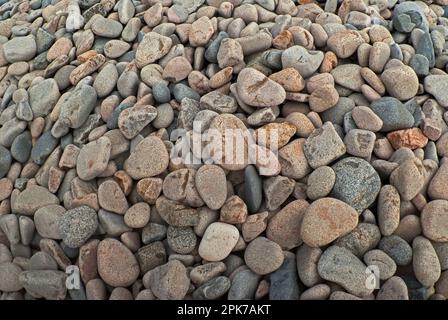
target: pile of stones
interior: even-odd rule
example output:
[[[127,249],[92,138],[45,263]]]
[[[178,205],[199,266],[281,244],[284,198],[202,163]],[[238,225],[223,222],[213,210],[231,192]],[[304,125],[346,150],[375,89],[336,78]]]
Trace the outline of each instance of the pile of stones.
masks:
[[[3,300],[38,299],[146,300],[161,299],[360,299],[448,299],[448,43],[448,0],[338,0],[0,0],[0,295]],[[174,151],[211,131],[220,133],[219,141],[208,141],[209,158],[200,151],[176,157]],[[218,149],[234,138],[241,139],[230,155],[242,161],[228,161]]]

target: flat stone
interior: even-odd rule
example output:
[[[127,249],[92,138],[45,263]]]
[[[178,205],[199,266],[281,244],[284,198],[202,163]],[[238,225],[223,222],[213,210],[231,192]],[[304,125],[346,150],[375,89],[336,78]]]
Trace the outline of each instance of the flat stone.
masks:
[[[448,222],[448,201],[444,200],[434,200],[427,203],[423,209],[421,213],[421,222],[423,233],[428,239],[438,242],[444,242],[448,241],[448,230],[446,226]]]
[[[38,117],[45,116],[53,109],[60,96],[59,88],[56,81],[53,79],[47,79],[40,82],[33,86],[29,90],[29,101],[34,117]]]
[[[23,191],[16,196],[15,201],[13,201],[11,208],[13,213],[17,213],[29,215],[33,215],[39,209],[46,206],[55,204],[59,204],[59,199],[45,188],[37,185],[33,185],[28,187]]]
[[[320,276],[325,280],[337,283],[353,295],[361,297],[369,295],[373,290],[373,288],[369,289],[365,284],[368,279],[369,273],[366,273],[366,265],[348,250],[337,246],[332,246],[325,250],[320,259],[318,265],[318,271]]]
[[[36,55],[37,51],[37,47],[35,39],[32,35],[21,37],[16,37],[10,40],[3,44],[3,53],[6,60],[11,63],[22,61],[28,61],[32,59]]]
[[[249,105],[257,107],[266,107],[279,105],[285,100],[286,94],[282,86],[276,82],[268,78],[263,74],[255,69],[251,68],[245,68],[238,74],[237,83],[238,96],[243,100],[243,102]]]
[[[171,48],[172,44],[172,39],[154,32],[147,32],[137,48],[135,58],[137,66],[141,68],[156,61],[164,56],[168,53]]]
[[[78,156],[77,161],[76,169],[79,177],[84,180],[88,181],[93,179],[101,174],[106,168],[109,161],[110,154],[111,150],[111,141],[106,137],[102,137],[97,140],[91,142],[83,146],[80,151]]]
[[[67,276],[64,272],[60,271],[52,270],[35,270],[31,271],[26,271],[22,272],[19,276],[19,280],[20,282],[27,292],[27,293],[36,298],[44,298],[48,300],[64,300],[66,296],[67,291],[66,284],[66,280]]]
[[[346,148],[343,142],[330,122],[326,122],[321,128],[315,130],[306,140],[304,147],[304,153],[310,166],[315,169],[318,167],[327,165],[345,154]]]
[[[292,46],[284,51],[281,57],[282,65],[284,69],[291,67],[296,69],[300,74],[303,78],[307,78],[316,72],[322,62],[324,57],[324,53],[322,51],[308,50],[306,48],[299,46]]]
[[[424,85],[425,91],[433,95],[439,104],[444,107],[448,107],[448,75],[430,75],[424,78]]]

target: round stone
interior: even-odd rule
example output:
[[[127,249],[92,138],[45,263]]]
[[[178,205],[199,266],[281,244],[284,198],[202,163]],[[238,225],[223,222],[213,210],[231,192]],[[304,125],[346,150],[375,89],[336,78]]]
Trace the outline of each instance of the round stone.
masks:
[[[244,254],[244,259],[247,265],[251,270],[257,274],[262,275],[268,274],[273,272],[279,268],[282,264],[284,260],[284,255],[282,250],[280,246],[276,243],[264,237],[258,237],[249,243]]]
[[[448,201],[444,200],[434,200],[427,203],[423,209],[421,213],[421,222],[423,233],[428,239],[438,242],[444,242],[448,241]]]
[[[321,198],[321,199],[314,201],[305,211],[301,227],[301,236],[303,241],[310,247],[320,247],[328,244],[353,230],[358,225],[358,214],[354,208],[339,200],[331,198]]]
[[[218,222],[214,222],[208,226],[205,232],[199,245],[198,252],[200,256],[204,259],[208,261],[220,261],[226,258],[230,253],[237,243],[239,238],[239,233],[238,229],[234,226],[226,223]]]
[[[132,252],[119,241],[111,238],[109,238],[100,242],[98,246],[97,253],[98,272],[101,277],[101,279],[109,285],[115,287],[127,287],[134,283],[137,278],[138,278],[140,271],[138,263]]]
[[[381,188],[381,181],[379,175],[371,165],[366,161],[362,159],[353,157],[348,157],[334,164],[332,167],[336,175],[336,180],[331,194],[336,198],[345,202],[360,212],[369,207],[375,200]]]
[[[401,101],[410,99],[416,95],[418,91],[419,86],[419,82],[418,78],[416,74],[412,68],[408,66],[403,65],[399,66],[388,68],[381,74],[381,79],[390,95],[396,98]]]
[[[156,136],[148,136],[139,143],[137,145],[124,164],[124,170],[134,179],[141,179],[158,175],[164,171],[168,167],[169,159],[168,152],[162,140]]]
[[[198,192],[202,199],[210,209],[216,210],[221,208],[224,204],[226,200],[227,196],[227,185],[226,176],[224,171],[221,167],[214,165],[203,165],[197,170],[195,177],[195,185]]]
[[[314,200],[325,197],[330,193],[333,188],[336,179],[336,175],[334,171],[331,167],[325,166],[321,166],[315,170],[308,176],[306,193],[309,199]]]
[[[124,221],[126,225],[132,228],[141,228],[145,227],[148,223],[150,219],[150,207],[147,203],[143,202],[140,202],[135,204],[127,210],[124,216]]]

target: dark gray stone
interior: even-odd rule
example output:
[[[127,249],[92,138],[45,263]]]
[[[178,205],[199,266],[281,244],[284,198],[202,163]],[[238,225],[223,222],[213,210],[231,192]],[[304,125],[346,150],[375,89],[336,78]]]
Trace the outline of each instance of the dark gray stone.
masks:
[[[60,140],[54,137],[53,137],[50,131],[46,131],[40,136],[33,147],[31,151],[31,158],[35,163],[40,165],[43,164],[48,157],[51,153],[57,146]]]
[[[244,174],[245,180],[244,188],[245,202],[250,213],[257,213],[261,205],[263,196],[262,181],[256,169],[252,164],[246,167]]]
[[[414,119],[412,115],[404,106],[398,99],[391,97],[384,97],[371,103],[370,107],[378,117],[382,119],[383,123],[382,132],[388,132],[397,130],[402,129],[411,128],[414,123]]]
[[[392,236],[383,237],[379,243],[378,248],[383,251],[391,257],[395,262],[399,266],[404,266],[409,265],[412,261],[412,249],[410,245],[406,241],[400,237],[395,235],[390,235]]]
[[[269,300],[298,300],[300,295],[296,261],[296,258],[294,254],[290,252],[285,252],[285,258],[282,266],[271,274],[270,273],[270,277]]]

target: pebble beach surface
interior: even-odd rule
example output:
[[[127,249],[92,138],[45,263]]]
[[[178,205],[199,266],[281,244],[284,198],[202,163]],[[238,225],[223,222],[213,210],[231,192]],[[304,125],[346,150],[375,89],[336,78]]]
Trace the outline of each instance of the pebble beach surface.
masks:
[[[337,0],[0,0],[0,300],[104,300],[211,299],[336,300],[448,300],[448,41],[448,0]],[[172,156],[186,143],[206,147],[181,158]],[[217,139],[203,140],[208,132],[218,133]],[[222,150],[232,145],[231,160]]]

